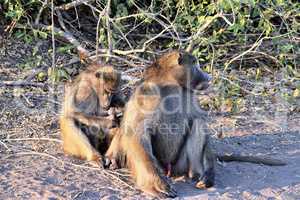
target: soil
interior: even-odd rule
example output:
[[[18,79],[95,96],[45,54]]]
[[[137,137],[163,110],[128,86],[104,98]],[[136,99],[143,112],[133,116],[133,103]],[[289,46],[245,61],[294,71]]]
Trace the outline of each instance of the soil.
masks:
[[[57,118],[59,112],[61,98],[63,94],[63,84],[52,85],[48,88],[38,87],[0,87],[0,199],[129,199],[152,199],[138,190],[127,179],[127,170],[111,171],[95,168],[89,163],[64,155],[61,148],[59,136],[59,129]],[[287,113],[283,119],[281,114],[275,116],[269,108],[265,108],[269,111],[264,114],[264,120],[256,121],[253,113],[248,112],[237,115],[212,115],[213,143],[216,152],[258,155],[266,155],[281,159],[287,162],[287,166],[273,167],[255,164],[234,162],[228,163],[218,163],[216,170],[216,186],[207,190],[199,190],[194,188],[191,183],[182,181],[173,181],[178,193],[178,199],[295,199],[300,199],[300,112]],[[0,81],[9,81],[22,80],[30,75],[35,68],[36,62],[28,69],[22,67],[33,54],[33,46],[38,48],[37,54],[43,58],[39,66],[46,67],[51,65],[51,58],[48,53],[48,49],[51,45],[46,41],[34,41],[31,45],[17,39],[4,40],[0,35]],[[72,56],[58,55],[57,56],[62,63],[68,63]]]

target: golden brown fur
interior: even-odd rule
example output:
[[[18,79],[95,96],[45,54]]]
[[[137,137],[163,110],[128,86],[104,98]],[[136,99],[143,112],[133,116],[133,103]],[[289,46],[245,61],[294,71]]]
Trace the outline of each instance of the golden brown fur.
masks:
[[[63,148],[65,153],[84,159],[97,162],[100,165],[102,165],[102,154],[104,154],[108,147],[113,136],[116,131],[110,130],[113,127],[118,125],[115,113],[109,113],[109,109],[112,107],[124,107],[124,102],[119,90],[120,80],[120,73],[114,70],[112,66],[92,64],[73,81],[65,85],[65,94],[62,113],[60,116],[61,137],[63,141]]]
[[[194,178],[201,180],[198,173],[203,166],[206,171],[212,170],[213,158],[209,157],[211,154],[205,154],[204,159],[208,164],[204,166],[200,161],[200,153],[195,152],[194,163],[181,163],[190,155],[181,155],[183,151],[187,151],[185,146],[186,141],[192,142],[193,137],[203,140],[198,144],[194,143],[189,146],[192,148],[201,147],[201,143],[205,143],[206,139],[206,134],[200,135],[185,124],[181,122],[185,120],[189,121],[194,119],[196,116],[200,116],[204,113],[199,109],[192,108],[190,113],[182,106],[187,103],[191,106],[195,105],[196,100],[190,91],[191,87],[191,82],[196,83],[195,81],[202,82],[207,82],[207,79],[198,80],[194,79],[192,72],[192,68],[197,66],[197,62],[194,57],[188,54],[175,51],[164,55],[145,71],[144,77],[144,81],[136,90],[126,106],[125,112],[121,128],[121,134],[113,138],[111,145],[106,154],[107,157],[119,159],[126,156],[126,165],[130,169],[133,178],[139,188],[144,191],[155,196],[167,196],[172,197],[176,196],[176,192],[171,186],[163,174],[163,168],[170,165],[174,166],[173,172],[180,174],[189,174]],[[184,102],[177,104],[171,100],[175,106],[183,109],[182,113],[177,113],[169,115],[165,115],[158,107],[162,105],[164,98],[171,94],[183,93],[178,98]],[[174,118],[174,123],[179,125],[179,132],[174,132],[175,135],[169,135],[165,136],[163,132],[156,130],[148,130],[147,128],[153,129],[159,124],[169,123],[171,118]],[[207,146],[204,151],[209,153],[209,147]],[[191,134],[191,139],[187,139],[187,134]],[[191,95],[192,98],[186,99],[187,95]],[[204,73],[197,70],[197,73]]]

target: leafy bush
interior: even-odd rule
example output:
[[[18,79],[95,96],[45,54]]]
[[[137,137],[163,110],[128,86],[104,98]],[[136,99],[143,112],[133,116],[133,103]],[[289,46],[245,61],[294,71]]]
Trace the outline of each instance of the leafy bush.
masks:
[[[200,1],[192,0],[164,0],[150,1],[132,0],[128,1],[122,0],[108,0],[86,1],[75,6],[67,7],[72,0],[54,0],[54,7],[62,13],[62,19],[59,20],[58,12],[54,12],[55,26],[72,33],[76,39],[84,36],[84,40],[88,41],[85,47],[94,50],[96,45],[99,41],[101,51],[105,52],[112,43],[112,54],[119,58],[138,65],[148,60],[161,51],[171,48],[179,48],[184,49],[193,46],[193,54],[197,56],[206,70],[215,75],[215,85],[219,86],[221,92],[214,100],[216,107],[220,106],[218,102],[230,99],[231,104],[235,102],[240,103],[244,93],[251,93],[237,76],[243,76],[254,82],[259,82],[266,74],[270,74],[275,70],[284,72],[287,80],[292,80],[294,94],[298,94],[299,82],[300,77],[299,73],[300,49],[299,41],[300,19],[300,3],[296,0],[244,0],[240,1],[234,0]],[[47,25],[51,24],[51,0],[46,4],[39,0],[0,0],[2,9],[5,16],[7,27],[20,35],[18,24],[25,26],[24,32],[29,26],[33,33],[37,32],[36,27],[32,25],[37,23]],[[44,31],[38,30],[45,37]],[[263,95],[264,91],[260,91],[259,95]],[[61,20],[65,27],[61,26]],[[288,96],[293,96],[291,92]]]

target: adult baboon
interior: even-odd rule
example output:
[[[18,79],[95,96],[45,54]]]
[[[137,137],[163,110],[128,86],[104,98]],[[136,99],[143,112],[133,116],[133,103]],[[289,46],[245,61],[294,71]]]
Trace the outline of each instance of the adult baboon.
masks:
[[[65,153],[84,159],[91,161],[94,161],[101,166],[102,164],[102,156],[106,151],[114,134],[117,132],[108,130],[119,125],[119,120],[115,109],[123,108],[125,104],[122,95],[119,90],[120,82],[121,80],[120,73],[114,70],[112,66],[106,65],[92,64],[72,82],[65,85],[65,94],[62,112],[60,119],[61,137],[63,141],[63,148]]]
[[[176,197],[176,192],[171,186],[163,174],[163,169],[168,168],[173,176],[179,176],[184,175],[196,181],[196,187],[201,188],[213,186],[215,174],[214,169],[216,158],[215,154],[211,150],[209,139],[206,126],[206,113],[199,107],[196,96],[193,92],[194,89],[205,89],[210,79],[208,74],[201,70],[196,58],[190,54],[185,52],[174,51],[164,55],[145,71],[144,80],[137,88],[127,103],[121,127],[121,133],[114,137],[106,155],[109,159],[115,159],[128,167],[137,186],[142,190],[155,196]],[[225,159],[226,157],[218,156]]]
[[[126,156],[126,165],[130,168],[133,177],[138,187],[144,191],[156,196],[168,196],[172,197],[176,196],[176,192],[167,181],[163,175],[163,168],[171,164],[173,174],[189,174],[190,177],[204,182],[207,186],[212,186],[214,179],[214,156],[210,153],[210,149],[205,130],[202,129],[205,124],[202,118],[205,114],[199,107],[192,89],[197,87],[201,88],[206,87],[209,77],[206,73],[202,72],[195,57],[187,53],[183,53],[175,51],[164,55],[145,71],[143,83],[137,88],[127,104],[121,128],[121,134],[114,138],[106,156],[112,159]]]

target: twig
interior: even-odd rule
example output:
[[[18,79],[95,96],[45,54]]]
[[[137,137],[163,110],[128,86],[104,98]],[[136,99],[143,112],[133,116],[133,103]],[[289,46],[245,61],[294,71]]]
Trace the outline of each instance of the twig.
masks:
[[[240,54],[239,54],[227,62],[225,64],[224,71],[226,71],[229,65],[236,60],[237,60],[245,55],[249,53],[254,49],[259,46],[260,46],[264,38],[267,38],[265,37],[263,38],[259,37],[255,43],[247,50]],[[261,34],[262,35],[264,32]]]
[[[111,7],[110,9],[111,5],[111,0],[109,0],[107,1],[106,10],[106,21],[107,35],[108,45],[108,49],[107,53],[108,55],[112,55],[113,46],[112,41],[112,35],[111,28],[110,19]]]
[[[264,40],[271,39],[280,38],[290,34],[291,33],[286,33],[281,35],[277,35],[272,37],[266,36],[261,38],[261,36],[265,33],[263,32],[262,32],[254,44],[247,50],[242,53],[237,55],[236,57],[232,58],[229,62],[225,63],[225,66],[224,71],[226,71],[229,65],[236,60],[237,60],[247,54],[253,52],[253,50],[257,48],[261,45]],[[276,59],[275,57],[273,60]],[[257,52],[256,50],[255,52]],[[260,54],[262,54],[261,52]]]
[[[5,139],[2,141],[39,141],[43,140],[44,141],[48,141],[62,143],[62,141],[58,139],[52,138],[14,138],[12,139]]]
[[[73,1],[69,3],[64,4],[60,6],[58,6],[54,9],[57,10],[69,10],[71,8],[75,7],[79,5],[88,3],[93,1],[95,0],[76,0],[74,1]]]
[[[59,10],[56,10],[57,15],[58,17],[58,21],[61,27],[65,32],[65,35],[68,35],[69,39],[70,38],[69,42],[73,44],[77,49],[80,60],[80,61],[87,60],[89,63],[90,61],[86,59],[88,59],[88,54],[89,52],[80,45],[80,44],[70,32],[69,32],[64,23],[63,20],[61,13]],[[72,40],[73,42],[73,43],[71,42]],[[76,46],[74,45],[75,43],[76,45]]]
[[[42,72],[47,70],[47,67],[40,67],[42,68],[34,69],[31,71],[30,70],[30,75],[24,79],[26,80],[24,81],[28,82],[35,78],[36,75]]]
[[[42,4],[41,8],[40,8],[35,20],[34,24],[36,25],[39,24],[40,17],[43,11],[47,6],[48,4],[48,0],[44,0],[44,2]]]
[[[69,32],[66,27],[63,21],[62,15],[60,11],[58,10],[54,11],[56,12],[58,19],[58,21],[61,27],[65,32]]]
[[[125,20],[129,18],[133,18],[131,17],[135,18],[140,16],[144,16],[144,13],[136,13],[138,14],[133,14],[126,16],[119,17],[111,19],[114,21],[118,21]]]
[[[266,57],[271,59],[272,60],[276,63],[280,65],[281,67],[285,67],[282,65],[283,64],[279,62],[278,59],[277,59],[274,57],[264,52],[258,51],[251,51],[248,53],[260,54]]]
[[[34,107],[34,104],[30,102],[28,98],[23,94],[18,95],[21,97],[22,97],[25,101],[30,107]]]
[[[227,81],[231,84],[241,88],[241,90],[245,91],[246,92],[255,96],[261,96],[261,93],[257,93],[249,90],[245,88],[243,88],[238,84],[236,83],[224,76],[220,75],[220,78]]]
[[[40,87],[45,87],[48,85],[45,83],[37,83],[33,82],[23,81],[17,80],[19,81],[4,81],[0,82],[0,87],[21,87],[25,86]]]
[[[187,48],[186,49],[187,52],[191,52],[194,46],[194,43],[196,39],[200,37],[206,28],[216,19],[220,17],[222,17],[224,16],[220,13],[217,14],[211,17],[206,17],[208,18],[206,22],[200,27],[199,28],[197,32],[193,35],[187,38],[181,39],[183,42],[189,41],[189,44]]]
[[[55,44],[54,29],[54,0],[52,0],[51,3],[51,24],[52,22],[51,26],[52,32],[51,30],[52,42],[52,67],[54,70],[55,66]]]
[[[98,55],[99,43],[99,30],[101,18],[105,13],[106,10],[104,8],[103,11],[99,14],[97,22],[96,33],[96,59],[98,59]]]
[[[11,150],[5,143],[0,140],[0,144],[2,144],[8,151],[12,151]]]
[[[121,55],[126,55],[136,53],[141,53],[145,52],[148,44],[154,40],[158,38],[166,31],[170,28],[170,26],[166,26],[168,27],[164,27],[166,28],[164,29],[159,33],[155,36],[151,38],[144,42],[142,47],[141,49],[125,50],[126,51],[120,50],[114,50],[111,52]]]
[[[105,57],[114,58],[123,62],[129,65],[130,66],[135,67],[139,67],[139,65],[137,65],[130,61],[119,56],[115,55],[104,54],[100,54],[97,56],[98,55],[93,55],[89,57],[89,59],[94,60],[98,58],[99,57]]]
[[[111,21],[113,24],[116,29],[117,27],[117,29],[120,33],[122,37],[120,38],[123,38],[127,43],[130,49],[134,49],[133,48],[130,42],[127,38],[126,36],[116,23],[112,20]]]
[[[53,26],[49,26],[41,24],[36,25],[38,26],[32,26],[36,28],[41,28],[50,31],[63,38],[67,41],[73,45],[74,45],[78,52],[79,56],[82,59],[80,60],[85,60],[88,62],[90,62],[90,60],[88,60],[89,51],[82,47],[79,41],[69,32],[65,32],[58,28]],[[21,27],[23,26],[18,26]]]

